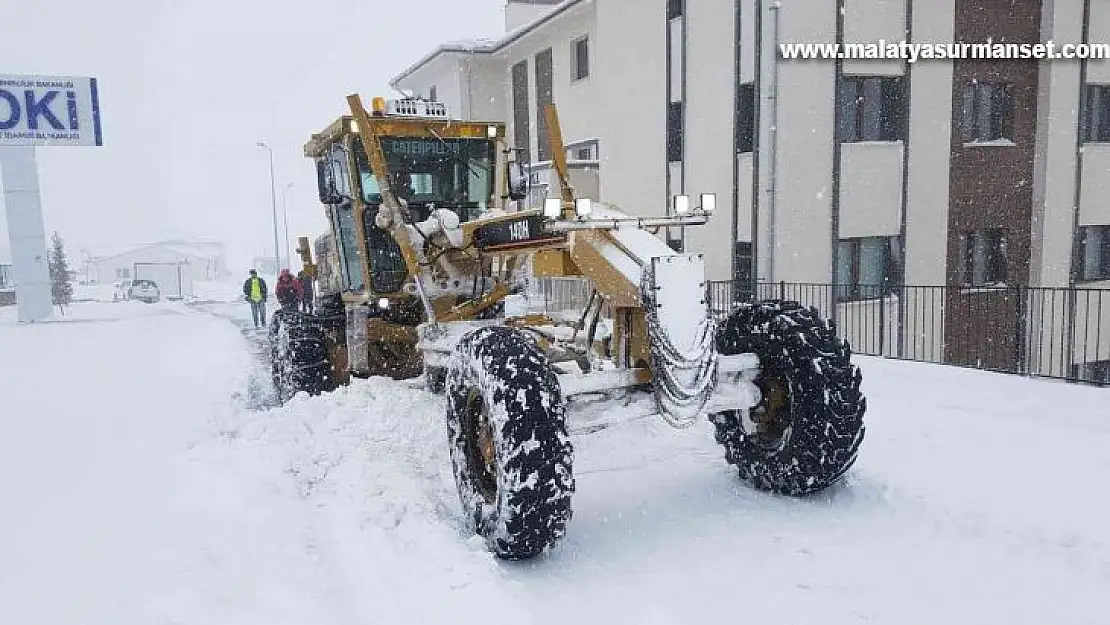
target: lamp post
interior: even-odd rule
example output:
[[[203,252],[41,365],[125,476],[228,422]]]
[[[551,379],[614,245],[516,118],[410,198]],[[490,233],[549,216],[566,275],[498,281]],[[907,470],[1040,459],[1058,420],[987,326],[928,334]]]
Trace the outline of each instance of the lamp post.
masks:
[[[284,224],[285,241],[286,261],[292,269],[292,264],[290,248],[290,235],[288,225],[288,211],[286,198],[286,194],[294,185],[294,183],[290,182],[283,188],[282,195],[282,204]]]
[[[278,227],[276,195],[276,186],[274,172],[274,163],[273,150],[263,141],[259,141],[255,145],[265,148],[269,152],[270,164],[270,173],[271,183],[270,187],[273,219],[273,226],[275,262],[275,272],[280,273],[281,266]]]

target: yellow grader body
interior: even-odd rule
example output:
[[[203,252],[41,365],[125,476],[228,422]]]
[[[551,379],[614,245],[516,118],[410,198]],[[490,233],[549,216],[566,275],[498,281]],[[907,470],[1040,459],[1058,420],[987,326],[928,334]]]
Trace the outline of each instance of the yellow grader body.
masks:
[[[494,553],[504,558],[529,558],[547,550],[563,536],[571,516],[573,451],[567,417],[583,426],[604,427],[581,416],[615,395],[683,428],[708,415],[727,460],[756,488],[788,494],[812,493],[837,481],[853,464],[864,432],[860,371],[850,362],[850,348],[815,309],[784,301],[744,302],[721,324],[709,312],[702,255],[672,251],[657,234],[661,228],[704,225],[713,217],[715,195],[675,196],[670,217],[637,216],[576,193],[570,182],[557,112],[552,104],[544,109],[559,187],[536,208],[527,207],[528,175],[520,159],[513,159],[503,123],[452,120],[440,102],[374,99],[369,112],[356,94],[347,97],[348,112],[310,139],[304,153],[316,163],[320,199],[332,228],[313,242],[301,237],[298,249],[307,274],[314,277],[317,307],[312,313],[281,311],[271,330],[274,383],[283,399],[299,392],[322,393],[355,377],[425,378],[431,391],[444,394],[451,456],[463,509]],[[588,303],[571,319],[536,313],[519,305],[531,280],[574,277],[591,286]]]

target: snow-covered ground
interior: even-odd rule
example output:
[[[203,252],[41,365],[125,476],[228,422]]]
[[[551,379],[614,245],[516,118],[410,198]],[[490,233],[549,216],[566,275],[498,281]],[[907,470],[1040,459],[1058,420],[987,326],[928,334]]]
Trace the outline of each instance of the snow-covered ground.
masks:
[[[565,540],[550,555],[524,564],[496,561],[463,529],[447,456],[442,399],[425,393],[418,382],[360,381],[325,398],[297,398],[284,407],[272,407],[261,357],[264,337],[249,329],[249,311],[230,281],[196,303],[78,303],[64,321],[17,326],[14,308],[0,310],[0,623],[352,624],[357,623],[733,623],[1060,624],[1105,623],[1110,579],[1110,507],[1105,486],[1110,477],[1110,391],[929,365],[860,358],[869,402],[868,431],[859,462],[844,483],[819,496],[798,500],[756,493],[738,481],[705,423],[678,432],[655,420],[633,421],[576,438],[576,511]]]

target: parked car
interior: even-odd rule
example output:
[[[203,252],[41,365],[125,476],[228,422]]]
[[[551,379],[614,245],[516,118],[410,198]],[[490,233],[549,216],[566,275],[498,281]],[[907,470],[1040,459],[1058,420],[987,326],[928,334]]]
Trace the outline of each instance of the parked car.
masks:
[[[131,285],[128,291],[128,298],[150,303],[156,302],[160,300],[160,289],[153,280],[137,279],[132,281]]]

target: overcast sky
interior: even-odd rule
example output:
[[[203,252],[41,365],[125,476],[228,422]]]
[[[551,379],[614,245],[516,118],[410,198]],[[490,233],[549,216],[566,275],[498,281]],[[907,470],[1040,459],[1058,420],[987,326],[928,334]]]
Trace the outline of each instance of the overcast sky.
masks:
[[[99,80],[105,148],[65,147],[38,149],[46,228],[60,231],[73,257],[86,247],[93,255],[112,254],[135,244],[177,237],[225,241],[233,263],[242,268],[256,255],[273,255],[268,153],[255,142],[264,140],[274,148],[280,214],[282,187],[291,182],[295,185],[288,193],[290,235],[317,235],[325,226],[316,196],[313,164],[301,155],[306,138],[346,111],[345,95],[358,91],[367,102],[375,94],[390,96],[388,80],[444,40],[499,36],[503,31],[502,0],[423,0],[419,2],[387,2],[383,0],[97,0],[5,0],[0,29],[0,74],[38,74],[96,76]],[[0,210],[0,256],[7,256],[8,241]]]

